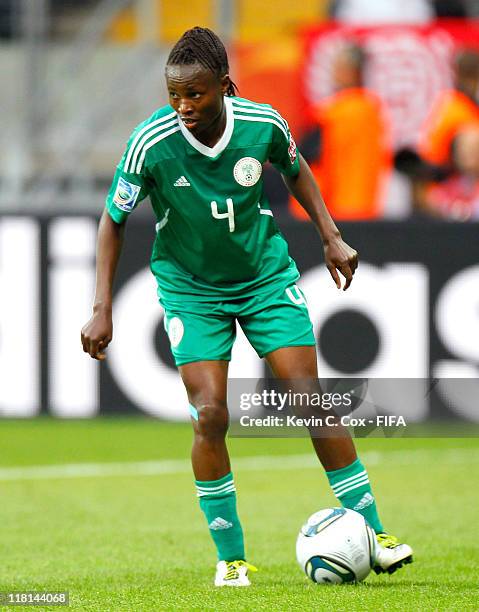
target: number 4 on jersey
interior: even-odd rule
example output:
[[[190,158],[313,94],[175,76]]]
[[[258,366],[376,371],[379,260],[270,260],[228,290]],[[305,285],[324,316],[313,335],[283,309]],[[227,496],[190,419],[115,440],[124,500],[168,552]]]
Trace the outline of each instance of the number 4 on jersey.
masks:
[[[233,201],[230,197],[226,199],[227,208],[227,212],[223,213],[218,213],[218,206],[216,201],[211,201],[211,209],[213,218],[218,219],[228,219],[229,225],[229,232],[233,232],[235,229],[234,208]]]

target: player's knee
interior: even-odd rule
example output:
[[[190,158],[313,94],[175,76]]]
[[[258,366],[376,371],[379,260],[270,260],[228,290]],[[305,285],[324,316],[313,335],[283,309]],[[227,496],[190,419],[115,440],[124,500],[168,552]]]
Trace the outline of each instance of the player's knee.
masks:
[[[213,401],[209,402],[204,402],[197,406],[198,414],[198,418],[197,429],[198,433],[204,437],[213,439],[224,438],[228,428],[228,413],[226,404],[218,401]]]

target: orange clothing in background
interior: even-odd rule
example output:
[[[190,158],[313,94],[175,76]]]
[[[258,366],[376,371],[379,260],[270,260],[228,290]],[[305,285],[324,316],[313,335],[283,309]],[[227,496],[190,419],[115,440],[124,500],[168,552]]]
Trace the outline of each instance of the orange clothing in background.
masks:
[[[430,115],[426,121],[422,131],[419,153],[428,162],[439,165],[445,165],[450,163],[452,141],[460,130],[470,124],[479,124],[479,106],[466,95],[457,90],[450,90],[443,93],[434,105]]]
[[[389,130],[384,117],[382,104],[379,98],[368,90],[361,88],[353,88],[343,90],[319,103],[314,110],[314,117],[321,133],[320,159],[310,165],[329,210],[334,219],[345,220],[376,219],[382,215],[385,182],[390,172],[392,155],[389,146]],[[292,199],[289,207],[295,217],[305,219],[309,218],[296,200]]]

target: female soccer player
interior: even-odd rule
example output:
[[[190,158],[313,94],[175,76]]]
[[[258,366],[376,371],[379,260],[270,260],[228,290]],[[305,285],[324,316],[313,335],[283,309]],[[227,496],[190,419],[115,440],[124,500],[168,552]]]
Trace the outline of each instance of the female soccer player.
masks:
[[[196,27],[186,32],[171,50],[165,71],[170,104],[161,108],[134,130],[115,175],[99,227],[97,253],[97,282],[92,316],[81,332],[83,350],[101,361],[112,338],[112,287],[122,243],[125,221],[141,200],[149,195],[158,223],[151,261],[173,354],[188,395],[194,430],[192,461],[199,501],[218,552],[215,586],[249,586],[249,582],[242,530],[236,508],[236,493],[225,439],[228,423],[226,397],[228,368],[237,320],[259,356],[266,359],[277,378],[317,379],[315,340],[306,303],[296,284],[299,274],[282,235],[278,231],[262,187],[262,166],[269,160],[282,174],[288,189],[303,206],[318,229],[323,242],[326,265],[338,289],[342,287],[338,271],[345,278],[344,291],[350,286],[357,264],[357,253],[342,238],[327,210],[309,168],[296,147],[285,120],[272,107],[236,97],[236,86],[230,78],[227,54],[221,40],[210,30]],[[335,494],[346,508],[353,508],[365,516],[378,535],[377,571],[393,571],[412,556],[411,548],[383,532],[365,468],[358,459],[350,436],[314,438],[312,442]]]

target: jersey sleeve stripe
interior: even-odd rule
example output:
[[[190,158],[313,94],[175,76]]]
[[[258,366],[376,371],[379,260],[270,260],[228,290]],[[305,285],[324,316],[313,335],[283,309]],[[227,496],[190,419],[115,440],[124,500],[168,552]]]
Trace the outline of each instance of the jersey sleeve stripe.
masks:
[[[235,119],[243,120],[247,121],[256,122],[261,122],[270,123],[276,125],[283,133],[287,141],[290,139],[283,125],[274,119],[266,117],[260,117],[249,115],[239,115],[235,113],[234,115]]]
[[[240,108],[233,105],[234,110],[238,112],[250,114],[267,115],[273,117],[281,123],[282,123],[283,127],[287,130],[289,129],[287,124],[281,117],[278,113],[272,110],[266,109],[259,110],[259,109]]]
[[[178,125],[178,118],[173,119],[173,120],[163,124],[145,133],[143,137],[139,142],[135,148],[136,149],[131,159],[130,168],[130,173],[134,169],[137,164],[138,157],[141,153],[144,146],[146,142],[156,135],[163,132],[174,125]]]
[[[254,112],[246,109],[256,109],[256,113],[257,112],[261,114],[268,113],[273,115],[282,122],[286,129],[288,130],[289,128],[287,121],[282,117],[278,111],[271,107],[250,102],[247,103],[236,100],[233,100],[233,106],[238,105],[236,110],[243,112]]]
[[[140,174],[147,150],[165,138],[176,132],[180,131],[179,125],[176,126],[167,131],[162,133],[157,137],[150,141],[144,146],[139,160],[136,169],[136,174]]]
[[[136,135],[134,139],[129,148],[126,160],[124,166],[124,171],[127,171],[127,167],[130,165],[131,158],[138,143],[144,134],[148,131],[156,126],[166,122],[176,116],[176,112],[174,110],[173,112],[143,127]]]

